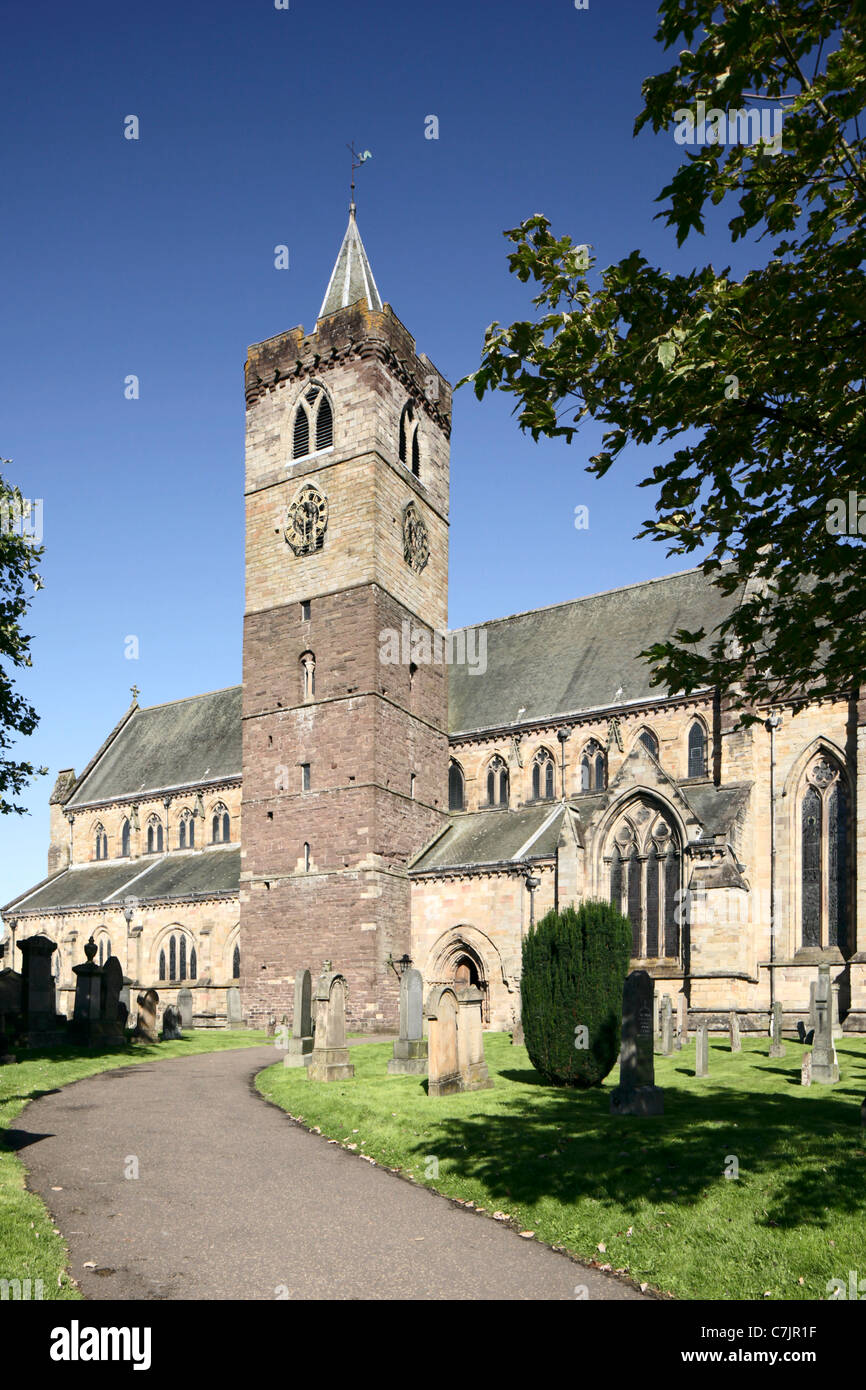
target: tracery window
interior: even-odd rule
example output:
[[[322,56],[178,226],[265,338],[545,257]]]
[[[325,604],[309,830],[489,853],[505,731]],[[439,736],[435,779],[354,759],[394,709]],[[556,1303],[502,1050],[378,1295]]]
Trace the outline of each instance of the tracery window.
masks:
[[[581,791],[603,790],[606,785],[606,758],[600,745],[595,740],[591,740],[587,745],[581,758],[580,767],[580,785]]]
[[[190,848],[194,848],[195,838],[195,824],[193,814],[186,808],[181,814],[178,829],[178,847],[181,849]]]
[[[95,827],[95,859],[100,860],[107,859],[108,855],[108,844],[107,835],[101,823]]]
[[[98,954],[96,959],[99,966],[103,966],[112,955],[110,938],[107,933],[103,931],[95,938],[98,948]]]
[[[488,766],[486,783],[487,793],[487,805],[505,807],[509,805],[509,775],[507,765],[502,757],[497,754],[492,759]]]
[[[552,755],[549,750],[542,748],[537,752],[532,765],[532,799],[555,799],[555,763]]]
[[[465,802],[465,784],[463,770],[455,760],[451,760],[449,767],[449,811],[463,811]]]
[[[632,929],[632,957],[637,959],[662,957],[678,961],[680,954],[680,918],[682,856],[679,836],[668,818],[653,805],[638,803],[623,816],[611,837],[605,859],[609,867],[610,899],[629,919]]]
[[[154,814],[149,817],[147,824],[147,853],[162,853],[164,846],[164,833],[162,823],[158,816]]]
[[[322,386],[313,384],[303,395],[297,404],[293,427],[293,444],[292,455],[295,460],[308,456],[312,452],[320,452],[333,447],[333,410],[329,399]],[[315,447],[311,450],[311,440],[315,440]]]
[[[230,843],[230,818],[228,810],[223,803],[218,803],[214,808],[212,815],[212,843]]]
[[[197,976],[197,954],[193,939],[181,931],[173,931],[160,951],[159,962],[159,981],[164,982],[172,982],[184,980],[195,980]]]
[[[707,773],[707,736],[703,723],[696,719],[689,729],[688,742],[688,778],[695,778],[705,777]]]
[[[811,763],[804,776],[800,812],[801,852],[801,911],[803,947],[825,948],[838,947],[843,953],[848,949],[850,904],[849,871],[849,799],[846,779],[838,762],[822,751]]]

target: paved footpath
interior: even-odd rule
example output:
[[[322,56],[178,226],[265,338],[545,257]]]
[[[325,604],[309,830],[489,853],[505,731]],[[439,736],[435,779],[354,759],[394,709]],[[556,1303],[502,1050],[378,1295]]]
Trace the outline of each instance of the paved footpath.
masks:
[[[589,1299],[641,1299],[640,1293],[613,1277],[586,1268],[517,1233],[362,1160],[297,1125],[253,1090],[254,1074],[275,1061],[272,1045],[137,1064],[80,1081],[30,1103],[11,1137],[28,1171],[28,1186],[42,1197],[71,1248],[70,1269],[86,1297],[96,1299],[342,1299],[575,1300],[575,1286],[586,1285]],[[138,1180],[123,1176],[129,1155],[139,1159]]]

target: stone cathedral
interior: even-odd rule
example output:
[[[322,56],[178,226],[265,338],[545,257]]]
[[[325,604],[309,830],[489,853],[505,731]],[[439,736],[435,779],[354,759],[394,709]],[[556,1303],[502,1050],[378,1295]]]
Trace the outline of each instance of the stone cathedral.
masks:
[[[60,770],[51,796],[48,876],[3,908],[5,966],[20,969],[19,941],[38,932],[53,939],[60,1006],[71,1014],[75,965],[92,935],[101,960],[116,955],[132,990],[155,986],[164,1005],[189,988],[197,1027],[291,1017],[295,972],[329,962],[348,976],[351,1026],[372,1031],[394,1028],[401,966],[409,957],[431,987],[454,979],[479,985],[487,1027],[508,1030],[519,1016],[521,939],[545,911],[593,896],[616,900],[632,923],[634,964],[652,972],[658,993],[685,997],[691,1022],[721,1026],[735,1009],[744,1029],[765,1030],[772,1001],[782,1001],[786,1029],[806,1019],[819,964],[829,962],[845,1030],[866,1031],[866,826],[866,697],[789,704],[742,731],[724,689],[671,698],[653,690],[639,652],[682,627],[716,629],[731,605],[696,569],[506,617],[460,633],[447,633],[450,387],[380,295],[356,224],[354,207],[314,331],[296,328],[251,347],[246,365],[246,596],[242,686],[141,709],[135,699],[82,772]]]

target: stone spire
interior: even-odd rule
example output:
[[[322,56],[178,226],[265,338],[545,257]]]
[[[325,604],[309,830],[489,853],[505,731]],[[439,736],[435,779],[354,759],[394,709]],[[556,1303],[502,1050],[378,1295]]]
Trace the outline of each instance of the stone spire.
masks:
[[[356,222],[354,202],[350,206],[349,222],[326,292],[318,318],[331,314],[362,299],[366,299],[369,309],[381,312],[383,306]]]

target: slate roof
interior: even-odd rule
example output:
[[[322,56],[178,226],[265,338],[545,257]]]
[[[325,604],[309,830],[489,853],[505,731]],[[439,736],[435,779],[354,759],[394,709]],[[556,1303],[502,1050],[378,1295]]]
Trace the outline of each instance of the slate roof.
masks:
[[[221,895],[237,895],[239,891],[240,849],[236,847],[144,857],[117,863],[107,862],[70,867],[41,886],[22,895],[7,905],[2,911],[23,914],[31,912],[43,913],[92,906],[122,907],[124,898],[132,894],[140,901]]]
[[[241,776],[241,685],[227,689],[142,709],[136,709],[84,772],[66,806],[71,808],[115,798],[141,796],[148,792]]]
[[[740,593],[725,597],[698,568],[481,624],[487,636],[486,672],[473,675],[470,663],[452,664],[449,669],[449,727],[451,734],[514,725],[661,698],[663,690],[650,686],[650,668],[637,654],[652,644],[669,639],[678,628],[705,628],[709,636],[696,650],[709,650],[711,634],[739,602]]]
[[[412,873],[463,866],[476,867],[526,859],[551,857],[555,852],[562,826],[562,803],[547,803],[515,810],[490,810],[453,816],[445,831],[415,859],[410,867]],[[531,846],[526,843],[535,835]]]
[[[321,318],[365,298],[371,311],[381,312],[383,307],[370,264],[357,226],[353,204],[350,214],[349,222],[325,295],[318,317]]]

